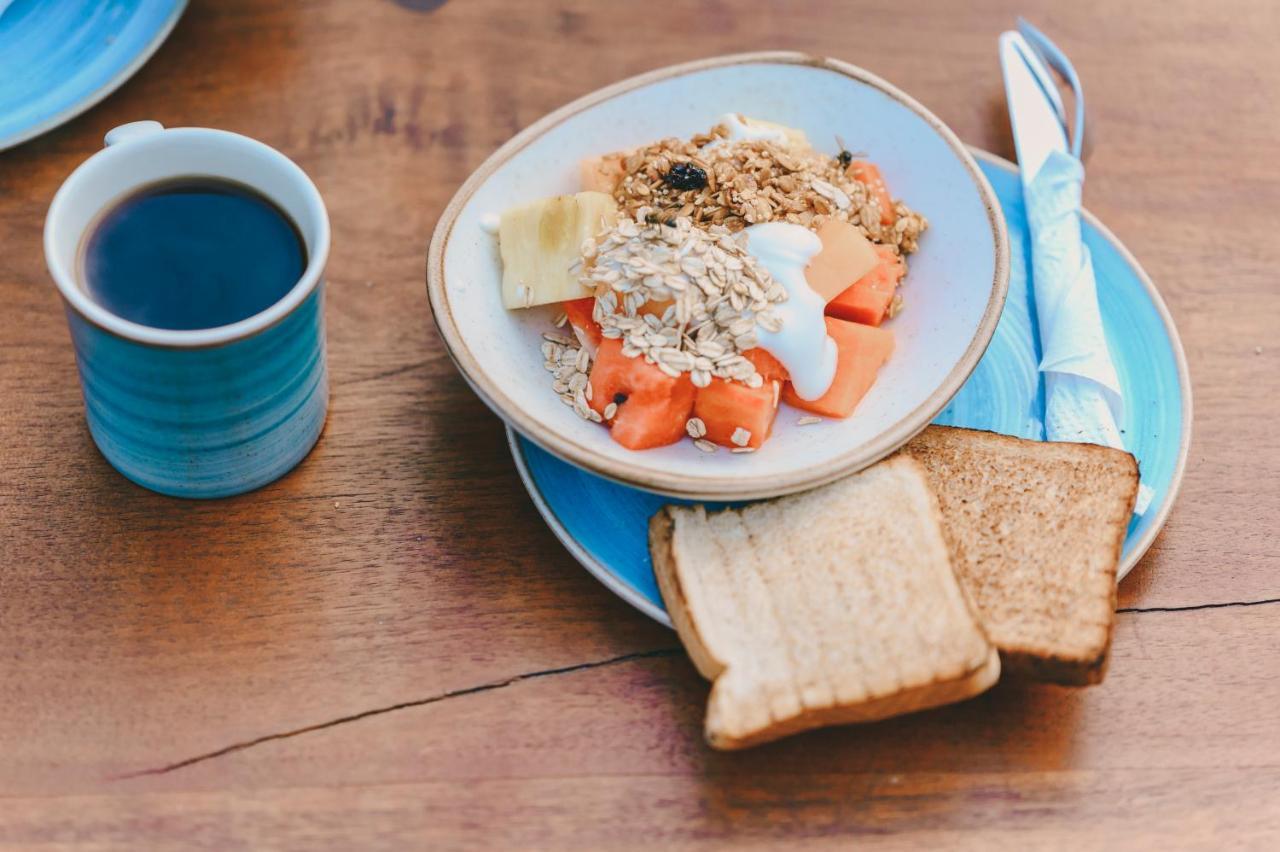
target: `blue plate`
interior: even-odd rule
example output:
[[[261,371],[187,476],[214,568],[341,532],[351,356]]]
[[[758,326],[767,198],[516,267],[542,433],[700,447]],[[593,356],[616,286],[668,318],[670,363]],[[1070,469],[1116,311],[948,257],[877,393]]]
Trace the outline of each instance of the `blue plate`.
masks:
[[[0,64],[0,151],[18,144],[64,123],[99,102],[132,76],[165,40],[186,7],[186,0],[17,0],[11,4],[0,2]]]
[[[1190,384],[1182,348],[1166,306],[1137,261],[1101,223],[1085,212],[1084,237],[1093,257],[1105,330],[1126,401],[1122,431],[1128,448],[1138,458],[1143,482],[1153,490],[1153,499],[1145,514],[1131,521],[1118,574],[1123,578],[1145,552],[1164,523],[1180,484],[1189,446],[1191,415]],[[653,618],[669,623],[651,568],[647,547],[647,519],[670,499],[633,489],[590,474],[553,456],[508,429],[512,453],[529,493],[549,525],[574,556],[610,589]],[[1043,440],[1043,384],[1037,368],[1039,343],[1029,277],[1029,244],[1018,173],[1011,163],[983,152],[974,152],[999,199],[1010,231],[1011,277],[1007,301],[993,340],[971,377],[935,422]]]

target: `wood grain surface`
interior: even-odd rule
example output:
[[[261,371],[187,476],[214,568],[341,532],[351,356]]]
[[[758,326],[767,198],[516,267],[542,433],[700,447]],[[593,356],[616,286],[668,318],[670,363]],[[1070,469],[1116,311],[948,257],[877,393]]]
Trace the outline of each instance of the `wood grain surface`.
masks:
[[[333,848],[774,845],[787,840],[908,847],[1275,847],[1280,841],[1280,381],[1280,241],[1274,236],[1280,204],[1280,5],[1266,1],[1125,3],[1033,0],[784,3],[672,0],[663,3],[195,0],[166,46],[119,92],[69,124],[0,158],[0,848]],[[669,632],[629,609],[579,568],[540,521],[510,463],[501,426],[456,374],[431,326],[422,273],[431,228],[456,187],[496,146],[547,111],[609,82],[669,63],[728,52],[782,47],[826,54],[865,66],[913,93],[971,143],[1012,156],[994,39],[1021,13],[1068,50],[1086,83],[1095,143],[1085,201],[1140,258],[1170,304],[1190,358],[1197,413],[1185,488],[1162,536],[1122,588],[1113,666],[1104,685],[1081,691],[1005,684],[966,704],[865,727],[825,731],[732,756],[712,753],[699,740],[706,690]],[[281,482],[240,498],[199,504],[160,497],[129,484],[105,464],[88,437],[62,308],[42,263],[42,218],[58,185],[115,124],[143,118],[241,131],[282,149],[312,175],[328,202],[334,227],[327,322],[334,396],[326,432],[312,456]]]

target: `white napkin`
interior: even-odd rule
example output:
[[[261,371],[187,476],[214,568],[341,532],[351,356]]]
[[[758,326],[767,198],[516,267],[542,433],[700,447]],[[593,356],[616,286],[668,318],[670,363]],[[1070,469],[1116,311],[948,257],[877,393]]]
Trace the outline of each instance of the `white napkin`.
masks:
[[[1118,425],[1123,419],[1123,396],[1104,334],[1097,298],[1096,282],[1090,254],[1082,239],[1080,217],[1084,170],[1080,161],[1068,154],[1054,150],[1023,192],[1032,242],[1033,284],[1043,355],[1039,370],[1045,374],[1045,428],[1046,440],[1091,443],[1124,449]],[[1152,491],[1140,484],[1135,512],[1142,514],[1150,504]]]

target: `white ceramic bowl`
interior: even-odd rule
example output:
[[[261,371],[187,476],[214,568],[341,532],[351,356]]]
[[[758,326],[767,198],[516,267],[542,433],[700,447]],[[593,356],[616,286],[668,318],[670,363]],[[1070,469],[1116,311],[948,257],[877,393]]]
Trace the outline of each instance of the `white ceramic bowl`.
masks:
[[[1008,285],[1008,250],[1004,223],[995,195],[966,149],[942,122],[906,94],[865,71],[842,62],[792,53],[758,53],[722,57],[663,69],[604,88],[541,119],[500,148],[461,186],[436,227],[428,258],[428,291],[436,323],[459,369],[483,400],[513,427],[554,454],[598,474],[650,491],[696,499],[729,500],[774,496],[810,488],[864,468],[895,450],[928,424],[960,388],[981,357],[996,327]],[[737,112],[803,129],[818,149],[836,154],[835,135],[879,165],[892,192],[931,220],[904,285],[905,311],[887,324],[896,336],[896,351],[850,419],[797,427],[798,412],[783,406],[768,444],[754,454],[703,453],[687,442],[637,453],[614,443],[603,426],[583,421],[552,392],[540,352],[541,338],[559,309],[504,310],[500,297],[501,264],[496,239],[479,227],[482,216],[542,197],[579,191],[578,161],[585,157],[706,130],[725,112]]]

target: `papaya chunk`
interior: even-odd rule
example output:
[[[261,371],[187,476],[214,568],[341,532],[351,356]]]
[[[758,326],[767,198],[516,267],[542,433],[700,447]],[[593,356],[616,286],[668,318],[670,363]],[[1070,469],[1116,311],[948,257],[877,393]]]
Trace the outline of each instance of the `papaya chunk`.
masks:
[[[625,155],[620,152],[581,160],[579,166],[582,189],[586,191],[594,191],[612,195],[624,174],[622,162]]]
[[[832,385],[822,397],[813,401],[801,399],[788,381],[783,390],[783,399],[793,407],[827,417],[844,418],[850,415],[875,382],[879,369],[888,359],[894,347],[893,334],[886,329],[849,322],[828,316],[825,320],[828,335],[836,342],[838,353],[837,369]]]
[[[887,314],[897,288],[906,272],[902,258],[889,247],[877,245],[876,250],[880,260],[877,266],[828,303],[825,310],[826,315],[851,322],[874,326],[879,326]]]
[[[853,161],[845,171],[848,176],[866,185],[868,189],[877,202],[881,213],[880,219],[881,225],[892,225],[895,219],[894,203],[878,166],[867,161]]]
[[[822,250],[811,259],[805,270],[806,281],[812,289],[828,302],[875,268],[879,261],[875,247],[855,226],[841,220],[829,219],[816,233],[822,243]]]
[[[618,339],[603,338],[589,376],[591,391],[590,406],[604,417],[614,440],[628,449],[640,450],[663,446],[677,442],[686,435],[686,424],[693,410],[696,390],[688,373],[681,373],[679,377],[671,377],[642,357],[632,358],[622,354],[622,344]],[[611,417],[605,417],[610,405],[616,405]]]
[[[586,297],[561,303],[568,320],[569,324],[579,333],[580,338],[593,349],[599,346],[603,338],[602,328],[593,317],[595,297]]]
[[[758,449],[769,438],[778,409],[781,381],[767,379],[760,388],[752,388],[740,382],[716,377],[707,387],[698,389],[695,401],[693,415],[702,421],[706,429],[705,439],[725,447],[745,446]],[[740,441],[734,442],[735,434],[739,436]]]
[[[789,374],[785,366],[766,350],[761,348],[755,348],[741,352],[744,358],[752,362],[758,372],[766,382],[773,380],[783,382],[789,380]]]

